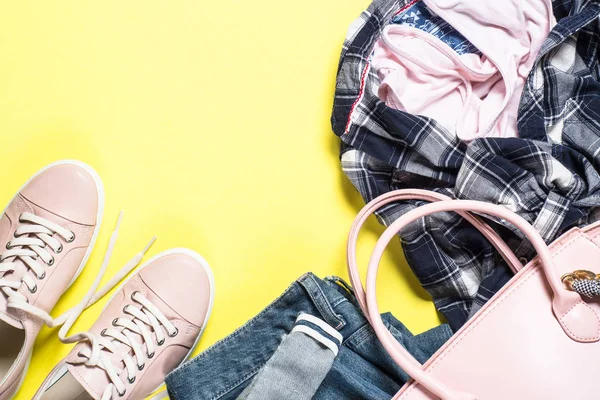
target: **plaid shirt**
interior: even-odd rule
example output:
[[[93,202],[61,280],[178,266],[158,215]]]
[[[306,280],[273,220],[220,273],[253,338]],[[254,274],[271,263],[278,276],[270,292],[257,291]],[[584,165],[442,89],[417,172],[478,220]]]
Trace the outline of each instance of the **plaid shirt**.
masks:
[[[554,0],[553,9],[558,23],[549,35],[529,76],[521,100],[518,120],[520,138],[483,138],[468,143],[462,142],[434,120],[389,108],[377,97],[378,78],[369,63],[373,47],[383,29],[393,17],[413,4],[407,0],[375,0],[351,27],[344,44],[338,71],[332,121],[333,131],[342,139],[341,158],[343,170],[367,202],[390,190],[406,188],[430,189],[456,198],[478,200],[503,205],[522,216],[533,225],[548,243],[573,226],[583,225],[599,220],[600,192],[600,86],[599,80],[600,5],[598,0]],[[424,218],[408,226],[401,234],[406,259],[424,287],[431,295],[438,309],[447,317],[453,329],[457,329],[509,280],[512,274],[491,245],[476,229],[453,213],[444,213]],[[496,220],[493,225],[520,258],[529,259],[534,256],[533,250],[520,233],[502,221]],[[378,211],[379,220],[386,226],[403,214],[423,203],[418,200],[388,206]]]

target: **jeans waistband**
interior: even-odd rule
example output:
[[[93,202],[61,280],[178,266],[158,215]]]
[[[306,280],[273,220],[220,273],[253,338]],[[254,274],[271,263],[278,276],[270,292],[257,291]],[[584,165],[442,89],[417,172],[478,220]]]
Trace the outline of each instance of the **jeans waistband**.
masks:
[[[188,399],[197,399],[216,400],[242,391],[243,387],[266,363],[278,347],[283,337],[291,331],[299,314],[304,312],[317,316],[339,331],[345,338],[365,324],[366,320],[358,308],[355,300],[347,285],[339,278],[334,277],[323,280],[311,273],[307,273],[294,282],[282,295],[255,317],[224,339],[218,342],[199,355],[171,373],[166,380],[170,397],[175,400]]]
[[[323,288],[324,281],[318,278],[313,273],[307,273],[297,280],[297,283],[303,287],[315,306],[319,312],[322,319],[337,330],[341,330],[347,324],[342,314],[335,313],[334,308],[342,302],[347,300],[347,298],[343,297],[339,292],[328,287]],[[326,278],[327,283],[340,278]]]

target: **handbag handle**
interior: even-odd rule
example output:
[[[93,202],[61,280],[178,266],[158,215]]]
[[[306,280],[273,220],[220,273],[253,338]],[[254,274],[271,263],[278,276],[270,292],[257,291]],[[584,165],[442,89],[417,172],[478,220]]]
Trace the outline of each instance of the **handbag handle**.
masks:
[[[451,200],[452,198],[436,192],[417,189],[412,190],[406,189],[402,189],[385,193],[368,203],[359,213],[355,219],[350,231],[347,248],[348,271],[352,279],[353,285],[357,299],[360,304],[363,311],[366,311],[366,300],[364,290],[358,272],[358,268],[356,262],[356,245],[359,233],[367,218],[377,210],[384,206],[394,202],[410,200],[421,200],[433,202]],[[468,212],[458,210],[458,214],[473,224],[492,244],[500,254],[514,273],[518,272],[523,266],[521,262],[497,233],[485,222],[480,218]]]
[[[475,400],[473,395],[451,390],[427,372],[423,368],[395,339],[386,328],[380,316],[376,298],[376,281],[379,264],[385,248],[403,227],[419,218],[436,212],[453,211],[486,213],[504,219],[519,228],[531,242],[538,254],[543,272],[553,293],[552,308],[558,322],[569,337],[578,342],[594,342],[600,340],[600,321],[595,313],[581,298],[579,294],[566,290],[557,276],[549,249],[535,229],[521,217],[503,207],[482,202],[467,200],[444,200],[417,208],[406,213],[388,227],[378,241],[370,260],[367,275],[366,302],[359,300],[360,305],[385,349],[399,366],[408,374],[432,393],[446,400]],[[371,213],[382,200],[378,197],[361,211],[350,235],[348,264],[352,283],[355,289],[362,288],[356,265],[356,254],[349,251],[356,248],[356,233],[353,231],[361,226],[356,224],[365,219],[364,215]],[[413,191],[397,191],[392,193],[408,195]]]

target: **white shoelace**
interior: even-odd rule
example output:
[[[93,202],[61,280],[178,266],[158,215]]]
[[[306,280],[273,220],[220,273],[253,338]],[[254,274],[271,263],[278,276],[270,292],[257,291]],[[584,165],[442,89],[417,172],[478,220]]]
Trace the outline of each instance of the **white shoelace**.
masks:
[[[152,335],[156,335],[156,345],[161,346],[165,340],[164,327],[168,335],[175,336],[178,332],[177,328],[144,296],[138,292],[132,294],[132,300],[139,304],[141,309],[129,304],[124,310],[130,317],[113,319],[113,327],[103,330],[100,339],[88,331],[68,336],[67,334],[82,312],[94,304],[111,290],[140,263],[144,256],[156,239],[152,238],[142,251],[138,253],[108,282],[101,289],[97,290],[106,271],[116,243],[123,212],[121,212],[107,248],[102,265],[94,282],[80,303],[60,316],[55,318],[43,310],[29,304],[26,297],[16,291],[24,284],[33,294],[37,289],[37,284],[31,275],[32,271],[38,279],[43,279],[45,275],[44,267],[38,263],[38,258],[48,266],[54,265],[54,256],[46,249],[47,245],[54,253],[60,253],[64,247],[52,234],[57,234],[70,243],[76,238],[74,233],[56,224],[29,213],[23,213],[19,220],[27,225],[19,226],[5,252],[0,255],[0,288],[8,297],[7,307],[22,310],[42,320],[50,327],[62,326],[58,335],[60,340],[67,344],[85,341],[90,342],[90,347],[80,351],[79,356],[87,359],[82,364],[103,369],[107,374],[111,382],[105,389],[102,400],[109,400],[115,395],[124,396],[126,388],[119,375],[123,372],[113,365],[107,352],[102,351],[114,352],[119,342],[129,347],[133,353],[125,355],[123,361],[129,382],[134,383],[136,370],[144,369],[146,360],[153,357],[156,349]],[[5,274],[16,271],[18,258],[28,269],[19,282],[1,278]],[[141,337],[141,345],[134,335]],[[145,343],[146,351],[142,348]]]
[[[32,294],[38,290],[33,275],[39,280],[45,279],[46,273],[45,268],[51,267],[56,262],[51,251],[55,254],[62,252],[63,246],[60,240],[53,235],[61,236],[67,243],[75,240],[75,234],[57,224],[30,213],[26,212],[20,215],[19,220],[20,224],[14,232],[12,240],[7,243],[7,250],[0,255],[0,289],[7,297],[7,307],[22,310],[36,316],[46,314],[43,310],[28,304],[28,299],[17,290],[24,284]],[[6,275],[17,271],[22,266],[27,268],[20,280],[8,279]]]

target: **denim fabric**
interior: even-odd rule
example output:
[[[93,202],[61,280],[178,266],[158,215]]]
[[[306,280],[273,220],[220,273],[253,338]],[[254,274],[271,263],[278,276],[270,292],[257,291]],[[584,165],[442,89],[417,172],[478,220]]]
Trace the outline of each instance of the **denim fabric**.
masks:
[[[550,242],[572,227],[593,223],[600,218],[600,89],[600,0],[553,0],[553,11],[558,22],[544,43],[522,93],[518,117],[519,138],[487,138],[463,142],[433,119],[389,108],[377,97],[378,77],[370,67],[370,56],[382,30],[391,23],[399,23],[416,4],[413,0],[375,0],[351,27],[343,47],[338,71],[332,119],[333,131],[342,139],[341,160],[343,170],[367,202],[380,195],[396,189],[430,189],[455,198],[477,200],[505,206],[531,223],[546,241]],[[458,329],[512,277],[512,273],[490,243],[472,226],[454,213],[439,213],[414,222],[400,233],[406,258],[422,285],[431,295],[437,307],[447,318],[454,330]],[[504,221],[496,220],[493,225],[521,259],[529,260],[536,254],[521,234]],[[419,201],[407,201],[384,207],[376,213],[383,224],[388,225],[405,213],[423,204]]]
[[[313,398],[326,400],[355,399],[390,399],[408,379],[407,375],[396,365],[383,348],[358,307],[354,296],[338,278],[319,279],[309,272],[290,286],[284,294],[246,324],[173,372],[165,379],[171,400],[201,399],[205,400],[236,399],[273,355],[283,339],[293,328],[298,315],[305,312],[321,319],[340,333],[344,340],[329,372]],[[398,341],[420,362],[426,361],[452,334],[451,329],[445,324],[416,336],[390,314],[383,314],[384,322]]]
[[[392,18],[391,23],[395,24],[399,24],[416,28],[426,32],[438,38],[452,48],[456,53],[460,54],[473,53],[480,54],[479,50],[447,22],[438,16],[421,1],[417,1],[404,12],[396,15]]]
[[[311,400],[329,372],[341,345],[342,337],[337,331],[318,318],[303,313],[298,318],[295,326],[289,335],[285,336],[275,353],[237,400]]]

